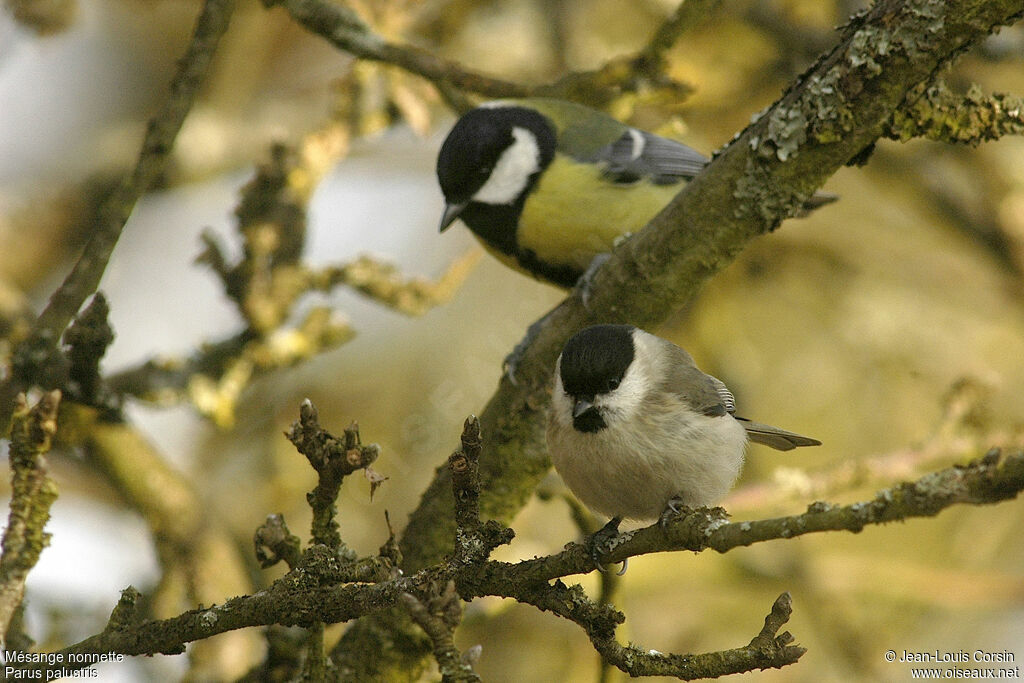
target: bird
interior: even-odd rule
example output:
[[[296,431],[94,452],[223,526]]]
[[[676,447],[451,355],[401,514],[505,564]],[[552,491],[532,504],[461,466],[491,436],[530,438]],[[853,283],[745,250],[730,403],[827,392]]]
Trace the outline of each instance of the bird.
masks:
[[[673,343],[631,325],[600,324],[583,329],[568,340],[557,360],[546,434],[547,448],[556,470],[574,495],[591,510],[612,519],[606,527],[615,530],[622,519],[666,521],[682,509],[715,505],[730,490],[739,474],[748,440],[780,450],[821,445],[819,440],[736,416],[734,396],[720,380],[699,370],[690,354]]]
[[[678,193],[684,183],[698,175],[709,159],[682,143],[629,126],[600,111],[565,100],[546,98],[489,101],[465,113],[454,125],[439,150],[435,172],[446,203],[439,226],[442,233],[459,218],[494,256],[509,266],[561,288],[571,289],[599,257],[608,254],[618,240],[642,228]],[[804,207],[810,210],[838,199],[834,194],[816,193]]]

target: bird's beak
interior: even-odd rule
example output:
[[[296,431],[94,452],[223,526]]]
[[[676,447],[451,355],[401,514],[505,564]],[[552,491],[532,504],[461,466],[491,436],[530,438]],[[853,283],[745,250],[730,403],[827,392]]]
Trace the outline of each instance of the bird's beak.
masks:
[[[440,222],[439,231],[443,233],[459,216],[466,207],[469,202],[456,204],[448,203],[447,202]]]
[[[593,402],[593,397],[581,397],[576,399],[575,403],[574,403],[572,415],[574,419],[578,418],[587,411],[594,407]]]

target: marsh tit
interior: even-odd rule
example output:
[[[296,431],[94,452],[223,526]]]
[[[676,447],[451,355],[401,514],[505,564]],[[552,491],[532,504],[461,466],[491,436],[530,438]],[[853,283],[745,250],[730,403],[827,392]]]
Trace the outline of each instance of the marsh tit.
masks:
[[[654,520],[679,511],[681,507],[713,506],[727,493],[739,475],[748,440],[781,450],[820,445],[821,441],[735,416],[734,397],[721,381],[698,370],[691,355],[674,344],[630,325],[597,325],[580,331],[567,342],[557,362],[547,430],[547,446],[555,467],[571,491],[591,510],[612,518],[616,527],[619,519]]]
[[[616,240],[645,226],[709,160],[687,145],[628,126],[601,112],[568,101],[539,98],[489,102],[461,116],[441,146],[435,171],[446,203],[440,226],[442,232],[460,218],[492,254],[512,267],[560,287],[571,288],[597,257],[610,252]],[[818,192],[805,204],[808,210],[835,200],[836,196]]]

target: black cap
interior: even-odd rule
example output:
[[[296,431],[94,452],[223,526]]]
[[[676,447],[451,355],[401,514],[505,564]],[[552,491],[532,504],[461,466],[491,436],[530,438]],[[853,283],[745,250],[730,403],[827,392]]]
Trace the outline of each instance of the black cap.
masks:
[[[566,343],[561,355],[560,374],[564,391],[572,397],[594,396],[612,391],[618,386],[635,356],[633,337],[634,327],[629,325],[615,325],[605,324],[589,327],[579,332]]]

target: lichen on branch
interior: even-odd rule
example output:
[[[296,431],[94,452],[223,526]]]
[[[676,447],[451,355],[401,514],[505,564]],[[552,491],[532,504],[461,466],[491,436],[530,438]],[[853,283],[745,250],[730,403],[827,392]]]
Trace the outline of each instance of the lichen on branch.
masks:
[[[45,393],[31,409],[24,395],[19,395],[13,415],[9,456],[11,471],[11,497],[8,520],[0,545],[2,552],[0,559],[0,642],[7,642],[9,629],[15,613],[20,609],[24,595],[26,579],[49,541],[49,534],[43,530],[50,517],[50,509],[58,494],[55,482],[48,476],[44,455],[48,451],[57,428],[57,413],[61,398],[60,390]]]

